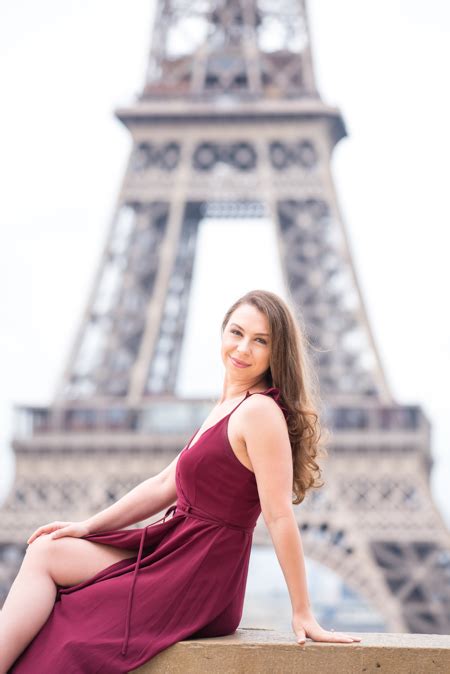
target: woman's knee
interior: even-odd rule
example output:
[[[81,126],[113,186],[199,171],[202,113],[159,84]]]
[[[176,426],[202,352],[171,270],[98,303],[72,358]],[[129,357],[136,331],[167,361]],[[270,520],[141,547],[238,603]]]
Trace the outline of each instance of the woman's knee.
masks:
[[[41,562],[48,560],[54,550],[55,539],[51,539],[50,534],[42,534],[31,543],[28,546],[25,553],[25,559],[37,560]]]
[[[31,543],[27,548],[25,557],[38,564],[43,568],[51,575],[62,566],[64,567],[72,557],[75,551],[74,547],[73,538],[65,537],[55,539],[51,538],[51,534],[42,534]]]

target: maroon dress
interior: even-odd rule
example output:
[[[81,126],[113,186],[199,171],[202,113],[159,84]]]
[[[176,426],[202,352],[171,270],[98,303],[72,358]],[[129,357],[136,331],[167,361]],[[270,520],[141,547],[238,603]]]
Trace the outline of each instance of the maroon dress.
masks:
[[[45,624],[10,669],[10,674],[124,674],[142,665],[159,652],[177,642],[192,637],[207,637],[231,634],[237,629],[242,615],[253,531],[261,511],[256,480],[253,472],[241,463],[230,446],[227,430],[229,417],[250,394],[247,390],[245,398],[228,414],[203,432],[194,445],[189,446],[197,430],[179,457],[176,473],[177,500],[160,520],[143,528],[114,530],[86,535],[84,539],[121,548],[138,550],[137,555],[114,563],[87,580],[71,587],[58,587],[55,604]],[[278,388],[272,387],[261,393],[272,396],[286,414]]]

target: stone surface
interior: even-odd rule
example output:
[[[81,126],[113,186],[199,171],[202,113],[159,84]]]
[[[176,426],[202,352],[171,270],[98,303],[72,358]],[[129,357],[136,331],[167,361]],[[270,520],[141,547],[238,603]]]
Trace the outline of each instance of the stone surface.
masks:
[[[450,674],[450,636],[442,635],[384,633],[350,633],[362,638],[360,643],[342,644],[320,643],[309,640],[302,646],[296,643],[293,633],[262,629],[239,628],[233,635],[223,637],[182,641],[161,652],[147,664],[134,671],[138,674],[245,674],[253,673],[262,674],[382,674]]]

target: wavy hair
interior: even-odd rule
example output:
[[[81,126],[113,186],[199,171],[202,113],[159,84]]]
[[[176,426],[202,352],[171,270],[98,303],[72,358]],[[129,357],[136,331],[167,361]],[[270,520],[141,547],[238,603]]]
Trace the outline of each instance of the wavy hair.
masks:
[[[265,374],[271,386],[278,388],[280,392],[280,404],[285,414],[291,447],[293,464],[293,483],[292,488],[294,505],[301,503],[309,489],[322,487],[324,483],[321,479],[322,470],[315,459],[327,456],[325,441],[329,438],[329,433],[320,422],[322,404],[319,393],[319,380],[308,351],[309,344],[302,318],[296,319],[293,312],[285,301],[273,292],[262,290],[253,290],[240,297],[226,312],[221,328],[223,334],[233,312],[242,304],[252,305],[267,317],[271,341],[271,352],[269,368]]]

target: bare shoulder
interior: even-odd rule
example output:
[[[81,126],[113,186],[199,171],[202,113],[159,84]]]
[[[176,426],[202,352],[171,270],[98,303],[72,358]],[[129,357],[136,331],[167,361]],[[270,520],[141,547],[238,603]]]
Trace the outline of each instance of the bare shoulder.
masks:
[[[236,411],[236,424],[244,437],[251,432],[256,430],[260,432],[270,428],[273,431],[283,432],[284,429],[287,433],[287,426],[284,414],[280,407],[274,399],[268,395],[253,393]]]
[[[244,404],[240,406],[242,413],[247,415],[247,418],[269,414],[272,419],[277,418],[285,420],[284,415],[280,407],[272,397],[266,394],[258,393],[254,393],[246,400]]]

